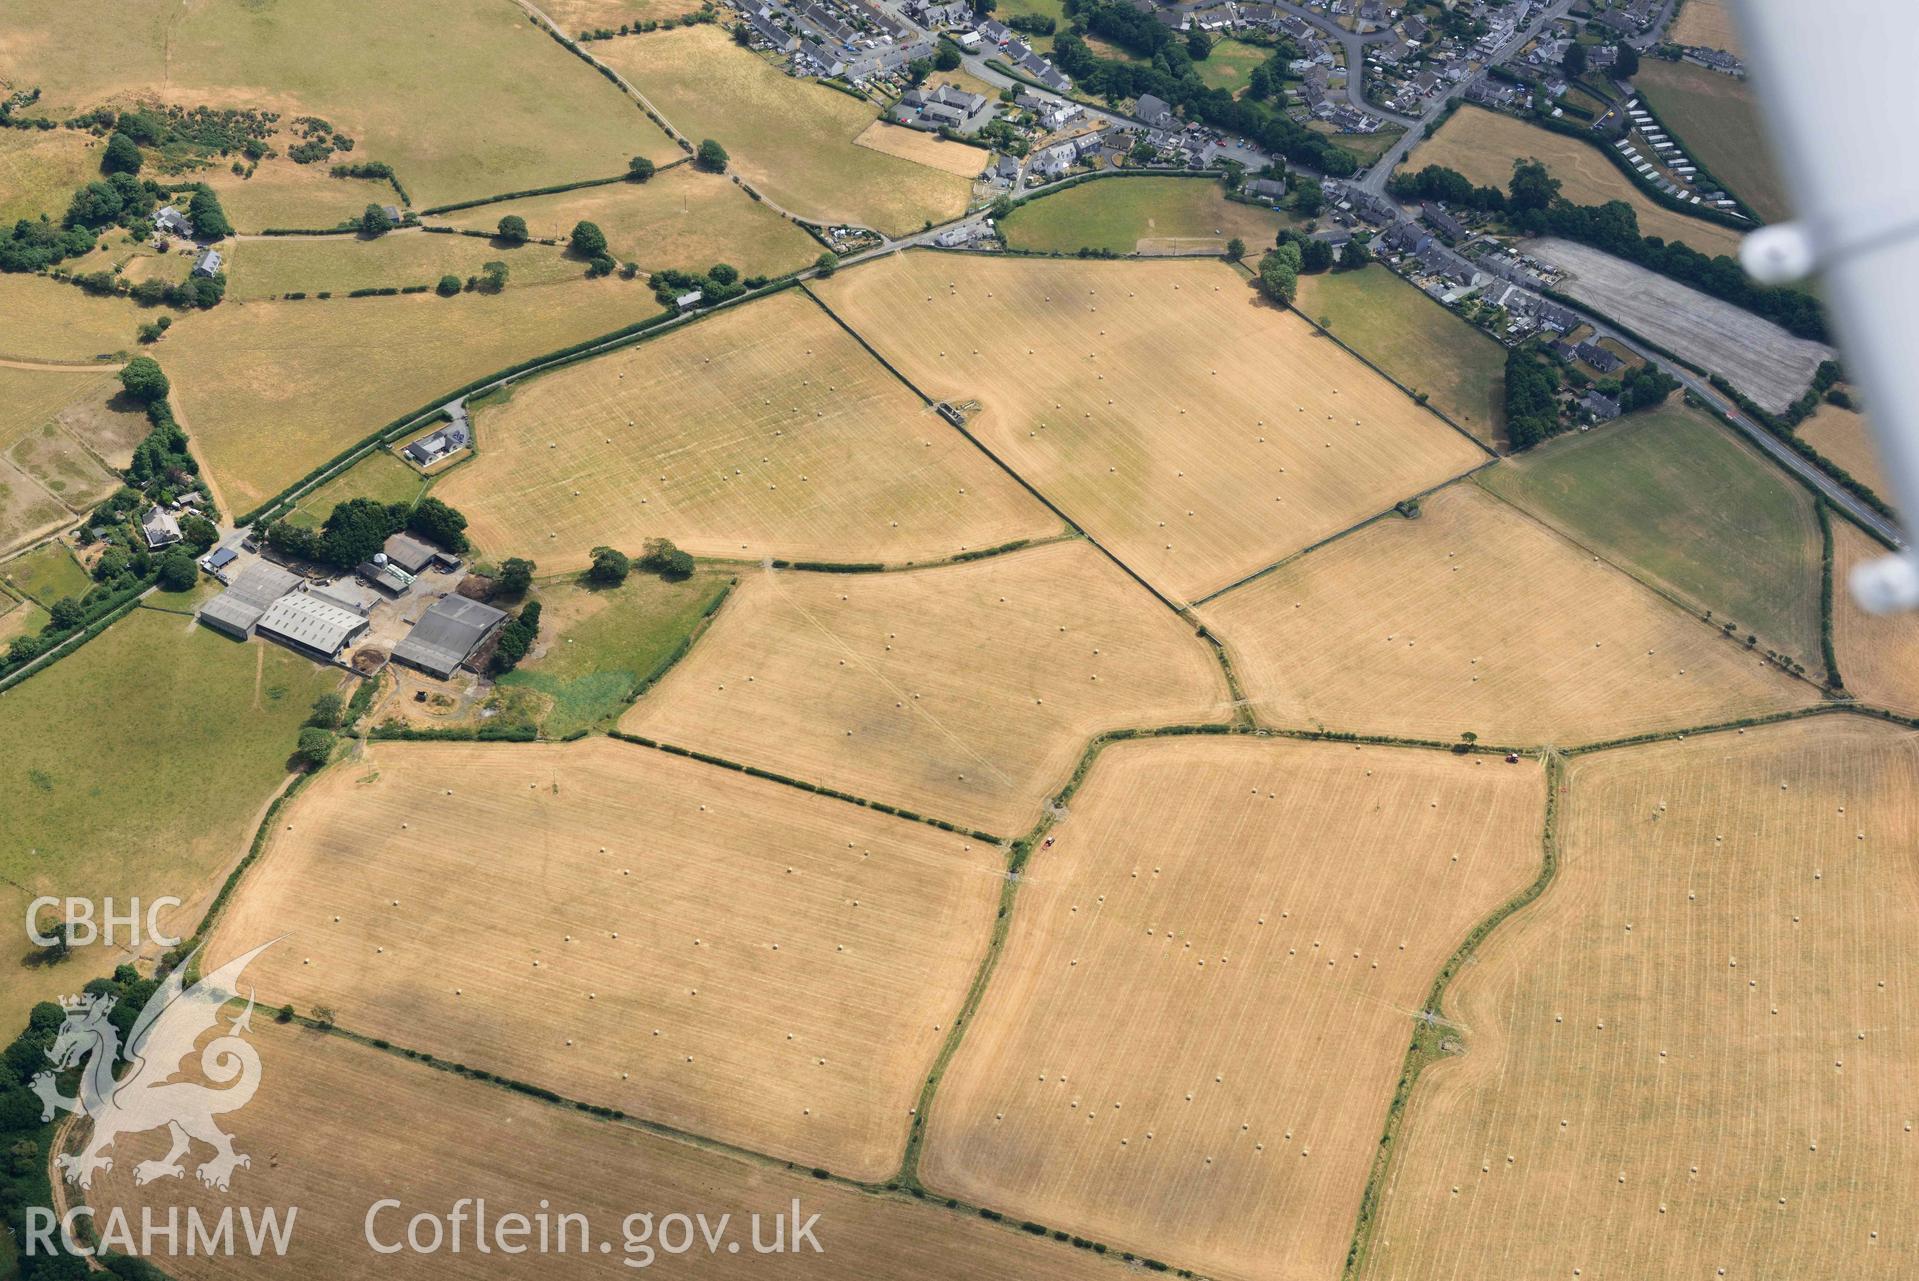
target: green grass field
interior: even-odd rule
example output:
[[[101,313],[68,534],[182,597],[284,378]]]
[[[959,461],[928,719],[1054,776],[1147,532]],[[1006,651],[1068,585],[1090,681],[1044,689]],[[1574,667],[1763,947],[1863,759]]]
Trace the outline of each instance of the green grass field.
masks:
[[[1740,640],[1753,631],[1765,646],[1796,656],[1816,675],[1820,670],[1821,543],[1809,495],[1747,445],[1696,411],[1673,404],[1547,444],[1479,474],[1482,484],[1652,584],[1713,613],[1714,624],[1735,623]]]
[[[1429,397],[1431,404],[1484,442],[1495,445],[1503,439],[1504,351],[1500,345],[1379,264],[1358,270],[1302,275],[1296,305],[1307,318],[1329,322],[1333,334],[1402,384]]]
[[[378,237],[282,237],[246,240],[233,247],[229,265],[230,296],[236,299],[274,298],[290,292],[346,294],[355,289],[436,285],[443,275],[452,274],[463,280],[480,273],[484,263],[497,260],[508,264],[508,288],[585,278],[586,263],[557,247],[531,243],[510,248],[479,237],[401,230]]]
[[[357,463],[345,473],[321,486],[303,498],[287,519],[295,525],[317,529],[337,504],[358,498],[371,498],[383,503],[414,502],[425,488],[425,480],[408,464],[390,452],[379,450]]]
[[[1223,89],[1236,94],[1247,86],[1252,71],[1273,57],[1271,50],[1229,39],[1216,39],[1207,58],[1193,65],[1207,88]]]
[[[1680,146],[1768,222],[1784,220],[1792,215],[1784,185],[1760,120],[1750,84],[1693,64],[1648,58],[1635,82]]]
[[[1249,257],[1256,259],[1288,221],[1286,214],[1226,200],[1221,184],[1210,178],[1151,177],[1099,178],[1020,205],[1002,227],[1011,248],[1043,252],[1073,253],[1083,247],[1131,254],[1143,239],[1172,238],[1205,240],[1216,253],[1228,239],[1238,237],[1246,243]]]
[[[730,574],[706,571],[678,583],[636,572],[618,590],[592,589],[572,581],[542,585],[536,590],[543,609],[542,641],[547,653],[502,678],[499,684],[536,691],[552,700],[540,728],[550,738],[606,725],[618,717],[641,682],[654,676],[692,631],[730,581]]]
[[[733,170],[779,205],[807,219],[858,223],[896,234],[959,215],[969,203],[971,179],[854,144],[853,140],[878,118],[878,108],[830,88],[788,76],[773,62],[739,47],[717,26],[703,25],[596,44],[595,55],[635,84],[673,125],[692,139],[717,139],[730,153]]]
[[[37,110],[58,118],[124,95],[150,95],[160,85],[176,100],[276,110],[285,118],[322,116],[358,142],[349,159],[389,162],[419,207],[617,173],[635,153],[666,160],[679,152],[624,94],[544,34],[514,3],[423,0],[399,6],[372,0],[211,0],[184,6],[176,0],[20,0],[0,10],[0,81],[43,88]]]
[[[24,555],[0,565],[0,580],[4,580],[12,591],[49,607],[62,598],[83,596],[92,585],[90,577],[63,543],[53,542],[44,545]]]
[[[0,718],[10,731],[0,735],[0,870],[14,927],[0,962],[0,1022],[17,1027],[32,1001],[71,991],[127,958],[101,948],[80,949],[57,968],[28,968],[19,963],[29,946],[17,923],[28,899],[39,893],[117,898],[175,896],[186,902],[172,923],[189,934],[227,867],[244,853],[265,802],[284,778],[300,725],[317,695],[335,686],[338,677],[270,643],[238,644],[217,636],[181,614],[142,607],[78,650],[0,696]],[[185,598],[161,595],[150,599],[172,610]]]

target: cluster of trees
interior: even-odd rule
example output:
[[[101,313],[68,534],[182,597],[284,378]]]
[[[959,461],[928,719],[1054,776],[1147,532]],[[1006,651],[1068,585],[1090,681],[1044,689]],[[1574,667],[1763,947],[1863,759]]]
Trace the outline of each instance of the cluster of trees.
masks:
[[[350,499],[335,506],[318,531],[279,520],[265,531],[269,545],[282,554],[349,570],[380,552],[387,538],[405,530],[452,552],[467,550],[465,515],[438,498],[428,497],[412,507],[405,503],[383,503],[371,498]]]
[[[1664,402],[1679,385],[1678,381],[1651,364],[1627,369],[1620,379],[1618,396],[1623,414],[1649,408]]]
[[[536,565],[531,559],[514,557],[503,561],[493,579],[493,595],[500,597],[520,597],[530,588]]]
[[[0,1055],[0,1179],[0,1211],[16,1242],[26,1241],[28,1207],[46,1207],[53,1204],[48,1172],[54,1124],[41,1122],[42,1102],[30,1087],[31,1078],[54,1067],[47,1055],[65,1019],[65,1011],[56,1002],[44,1001],[34,1005],[23,1031]],[[142,978],[132,965],[122,964],[109,977],[90,980],[82,991],[97,998],[112,997],[116,1003],[107,1017],[125,1039],[138,1015],[159,985],[160,978]],[[79,1281],[90,1276],[86,1260],[70,1255],[61,1247],[54,1252],[17,1250],[15,1264],[20,1281]],[[115,1254],[103,1254],[98,1260],[110,1276],[139,1281],[156,1281],[164,1275],[143,1260]],[[62,1084],[64,1093],[74,1093],[76,1072],[68,1071]]]
[[[599,586],[618,586],[625,581],[631,571],[631,559],[623,553],[608,546],[598,546],[591,551],[591,563],[586,575],[588,581]]]
[[[723,302],[765,285],[767,281],[764,276],[742,277],[737,268],[721,262],[713,266],[703,275],[675,269],[665,269],[654,273],[651,278],[656,297],[663,306],[672,307],[679,296],[693,290],[701,290],[705,304]]]
[[[518,616],[501,628],[490,665],[491,671],[497,675],[511,671],[525,656],[537,638],[542,606],[537,600],[525,603]]]
[[[1077,82],[1082,91],[1115,102],[1150,93],[1185,111],[1187,117],[1235,134],[1247,136],[1271,152],[1338,177],[1351,176],[1359,167],[1355,156],[1326,137],[1306,128],[1267,102],[1250,96],[1237,100],[1229,90],[1207,88],[1194,69],[1191,44],[1156,21],[1153,17],[1117,0],[1094,0],[1076,7],[1075,30],[1058,36],[1051,59]],[[1123,46],[1145,61],[1136,62],[1099,58],[1076,32],[1079,28]]]
[[[1335,266],[1335,253],[1330,245],[1289,228],[1280,230],[1276,247],[1261,259],[1258,270],[1258,287],[1268,298],[1282,306],[1290,305],[1297,294],[1299,274],[1325,272]],[[1236,256],[1229,243],[1229,257]]]
[[[700,143],[695,154],[695,162],[701,169],[714,173],[723,173],[727,169],[730,159],[724,147],[716,140],[706,139]]]
[[[594,222],[582,220],[576,223],[569,236],[570,249],[574,253],[589,260],[588,275],[595,277],[609,275],[617,265],[610,252],[608,242],[603,230]]]
[[[673,581],[683,580],[692,574],[695,566],[692,556],[680,549],[667,538],[653,538],[646,541],[638,565],[642,571],[657,574],[666,579]]]
[[[1403,201],[1428,200],[1489,212],[1504,210],[1507,202],[1505,194],[1492,185],[1475,186],[1465,176],[1450,168],[1438,165],[1429,165],[1416,172],[1398,172],[1388,182],[1389,193]]]
[[[694,558],[664,537],[647,540],[637,560],[614,548],[605,546],[595,547],[591,553],[591,564],[585,575],[586,580],[595,586],[614,587],[623,584],[634,568],[674,581],[684,580],[693,573],[695,566]]]
[[[1557,363],[1542,357],[1532,345],[1527,344],[1508,350],[1505,369],[1505,404],[1507,436],[1514,451],[1527,449],[1553,436],[1561,429],[1557,398],[1561,383],[1561,370]]]

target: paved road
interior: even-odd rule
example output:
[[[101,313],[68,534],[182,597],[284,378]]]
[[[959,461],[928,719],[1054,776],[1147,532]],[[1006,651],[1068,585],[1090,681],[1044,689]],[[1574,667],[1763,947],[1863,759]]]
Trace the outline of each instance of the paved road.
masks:
[[[1753,419],[1711,385],[1708,380],[1621,333],[1605,317],[1578,307],[1566,307],[1596,330],[1594,338],[1608,337],[1676,379],[1685,389],[1708,403],[1782,466],[1806,482],[1860,524],[1903,548],[1905,537],[1898,525],[1886,519]]]
[[[1346,67],[1346,97],[1355,108],[1385,117],[1404,126],[1411,126],[1418,121],[1370,102],[1365,96],[1364,54],[1365,46],[1392,40],[1396,34],[1390,29],[1385,28],[1362,34],[1347,30],[1329,17],[1286,0],[1273,0],[1274,7],[1308,23],[1343,47]]]
[[[1455,99],[1464,93],[1469,80],[1453,85],[1430,105],[1416,126],[1408,130],[1375,164],[1360,180],[1360,187],[1376,193],[1384,193],[1387,180],[1397,166],[1424,136],[1426,124],[1434,119]],[[1565,15],[1572,7],[1574,0],[1554,0],[1532,23],[1514,34],[1512,38],[1496,50],[1488,62],[1495,64],[1521,48],[1551,22]]]

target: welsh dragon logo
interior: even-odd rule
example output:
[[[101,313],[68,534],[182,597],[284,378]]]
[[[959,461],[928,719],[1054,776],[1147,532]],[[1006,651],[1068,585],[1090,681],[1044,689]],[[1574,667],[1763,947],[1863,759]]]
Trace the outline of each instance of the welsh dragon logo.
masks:
[[[136,1184],[185,1174],[180,1162],[196,1140],[213,1148],[214,1156],[197,1167],[198,1178],[209,1187],[227,1190],[234,1169],[251,1165],[214,1119],[245,1106],[258,1088],[262,1068],[256,1050],[245,1040],[255,1003],[250,990],[245,1008],[231,1020],[231,1032],[214,1037],[199,1053],[203,1076],[222,1088],[172,1079],[204,1033],[215,1027],[244,967],[272,942],[240,956],[188,988],[184,977],[198,951],[174,970],[141,1010],[122,1051],[117,1028],[108,1020],[115,998],[83,996],[61,1000],[67,1015],[47,1055],[61,1071],[84,1063],[78,1097],[60,1095],[54,1070],[37,1074],[30,1086],[44,1102],[42,1121],[50,1121],[58,1110],[82,1113],[92,1121],[92,1132],[82,1152],[54,1157],[66,1180],[88,1189],[96,1171],[113,1169],[108,1150],[120,1136],[166,1127],[172,1146],[163,1159],[140,1161],[135,1170]],[[131,1066],[124,1076],[117,1075],[122,1063]]]

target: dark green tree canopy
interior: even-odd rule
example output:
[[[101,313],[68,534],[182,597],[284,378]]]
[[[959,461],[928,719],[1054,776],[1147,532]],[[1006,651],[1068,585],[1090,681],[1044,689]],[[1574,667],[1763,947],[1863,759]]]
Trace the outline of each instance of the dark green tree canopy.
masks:
[[[128,394],[139,401],[150,403],[164,399],[170,392],[170,383],[157,361],[148,356],[136,356],[123,367],[119,374],[119,378]]]
[[[575,252],[590,259],[606,255],[608,244],[603,232],[594,222],[582,220],[575,225],[570,236],[570,243]]]

